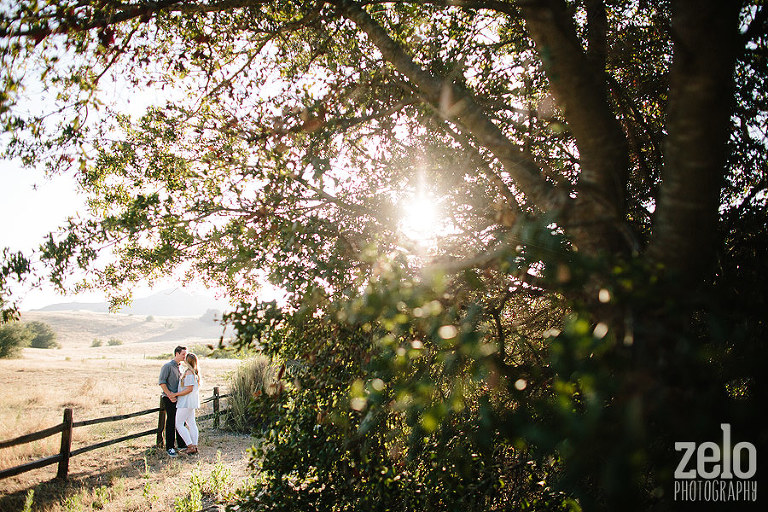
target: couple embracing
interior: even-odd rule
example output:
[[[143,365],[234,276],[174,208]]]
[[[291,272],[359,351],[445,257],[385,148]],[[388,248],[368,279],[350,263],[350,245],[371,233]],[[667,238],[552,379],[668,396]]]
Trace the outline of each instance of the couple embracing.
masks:
[[[189,455],[197,453],[198,438],[199,434],[195,419],[195,410],[200,407],[199,392],[200,377],[198,367],[198,360],[195,354],[187,352],[186,347],[177,346],[174,351],[174,358],[162,366],[158,382],[163,392],[161,402],[166,413],[165,436],[165,445],[168,455],[174,458],[178,454],[175,444],[178,446],[178,450]],[[185,366],[180,368],[182,361]]]

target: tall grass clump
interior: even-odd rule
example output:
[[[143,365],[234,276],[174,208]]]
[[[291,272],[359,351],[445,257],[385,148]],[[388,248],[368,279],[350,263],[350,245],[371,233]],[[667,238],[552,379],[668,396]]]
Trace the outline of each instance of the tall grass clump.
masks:
[[[251,432],[258,426],[259,420],[255,415],[251,407],[253,398],[266,391],[271,383],[275,380],[276,370],[269,357],[259,355],[242,362],[234,373],[230,375],[229,388],[227,427],[231,430],[242,432]]]

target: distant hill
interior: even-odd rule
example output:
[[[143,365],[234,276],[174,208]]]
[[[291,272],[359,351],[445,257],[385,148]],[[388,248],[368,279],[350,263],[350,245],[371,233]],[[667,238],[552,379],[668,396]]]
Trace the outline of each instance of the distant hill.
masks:
[[[104,313],[80,310],[81,311],[32,311],[22,312],[21,318],[24,322],[39,321],[50,325],[57,334],[57,340],[66,348],[91,349],[93,340],[99,339],[104,343],[104,348],[112,352],[136,353],[137,350],[150,353],[158,347],[167,354],[169,345],[202,343],[203,344],[217,344],[220,338],[225,332],[221,323],[208,314],[197,317],[182,316],[136,315]],[[119,346],[107,346],[110,339],[115,339],[121,342]]]
[[[190,293],[180,289],[161,291],[148,297],[135,299],[130,305],[121,307],[118,312],[123,314],[183,317],[199,317],[211,310],[223,311],[227,309],[226,301],[220,301],[208,296]],[[109,305],[105,302],[92,303],[78,302],[69,302],[49,305],[33,311],[86,311],[104,313],[109,312]]]

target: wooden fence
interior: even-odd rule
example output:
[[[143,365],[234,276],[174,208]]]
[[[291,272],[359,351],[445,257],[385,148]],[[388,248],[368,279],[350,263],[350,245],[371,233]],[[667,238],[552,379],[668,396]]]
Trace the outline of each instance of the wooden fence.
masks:
[[[56,434],[61,433],[60,453],[0,471],[0,479],[17,475],[35,469],[58,463],[57,478],[67,479],[70,458],[93,450],[133,439],[156,434],[156,444],[162,445],[165,420],[165,412],[161,401],[160,406],[156,408],[120,415],[74,422],[72,409],[67,407],[64,411],[63,420],[61,424],[36,432],[5,441],[0,441],[0,449],[6,448],[28,443],[49,437]],[[92,445],[71,450],[72,434],[74,428],[102,423],[118,421],[149,414],[159,412],[157,428],[124,436]],[[197,422],[213,418],[213,428],[219,428],[220,416],[228,411],[220,409],[220,400],[230,394],[220,395],[218,387],[213,387],[213,396],[201,401],[201,405],[213,401],[213,412],[196,418]]]

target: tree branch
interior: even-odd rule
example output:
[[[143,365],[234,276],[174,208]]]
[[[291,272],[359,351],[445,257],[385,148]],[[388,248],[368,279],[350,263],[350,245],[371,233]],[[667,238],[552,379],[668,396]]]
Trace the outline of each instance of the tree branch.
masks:
[[[549,210],[558,206],[564,195],[542,178],[539,167],[519,148],[511,142],[483,111],[468,91],[432,75],[419,66],[386,32],[376,21],[355,2],[348,0],[336,0],[339,10],[365,32],[387,61],[410,80],[411,84],[425,97],[430,104],[445,113],[446,117],[469,132],[494,154],[511,175],[531,206],[543,210]]]
[[[610,107],[605,80],[604,58],[599,56],[604,50],[604,8],[601,1],[590,1],[590,57],[585,53],[577,37],[575,26],[563,0],[542,0],[521,6],[527,29],[535,43],[549,81],[552,92],[562,110],[579,149],[581,170],[579,181],[579,194],[573,213],[583,220],[600,220],[605,228],[582,233],[576,233],[576,237],[595,251],[619,249],[622,245],[615,225],[622,222],[625,205],[625,190],[628,173],[628,154],[627,143],[620,125]]]
[[[472,157],[473,162],[496,188],[497,192],[501,194],[505,201],[504,209],[499,214],[498,223],[506,227],[511,227],[521,212],[520,206],[512,191],[498,174],[494,172],[478,150],[470,144],[469,140],[461,134],[452,129],[450,125],[446,124],[445,129]]]
[[[607,35],[608,25],[605,7],[603,0],[586,0],[587,22],[587,56],[595,68],[601,70],[605,70],[607,51]]]
[[[60,16],[61,20],[58,26],[50,28],[45,21],[45,26],[37,28],[21,29],[15,31],[11,30],[0,29],[0,37],[29,37],[38,42],[53,34],[63,34],[77,32],[85,32],[97,28],[101,28],[138,18],[148,22],[152,14],[162,11],[176,4],[182,4],[181,0],[163,0],[156,2],[149,2],[141,4],[116,4],[122,10],[114,14],[89,17],[83,16],[79,17],[74,13]],[[36,19],[42,21],[42,16]]]
[[[515,0],[509,1],[483,0],[424,0],[420,3],[446,7],[460,7],[465,9],[488,10],[506,14],[512,16],[519,16],[518,6],[538,3],[539,0]],[[384,3],[405,3],[412,4],[413,0],[393,0],[386,2],[381,2],[374,0],[362,0],[359,5],[379,4]]]

